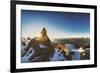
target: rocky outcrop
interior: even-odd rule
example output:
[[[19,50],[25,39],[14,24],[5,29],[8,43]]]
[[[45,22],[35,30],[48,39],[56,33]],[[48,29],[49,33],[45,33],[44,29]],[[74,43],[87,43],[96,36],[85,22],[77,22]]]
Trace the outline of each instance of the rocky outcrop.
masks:
[[[40,34],[41,34],[41,37],[35,37],[29,41],[31,42],[28,43],[28,45],[25,50],[26,51],[23,56],[25,55],[30,48],[33,48],[34,49],[34,53],[30,58],[31,61],[37,61],[35,62],[39,61],[37,62],[42,61],[49,61],[49,57],[53,55],[54,49],[52,48],[54,48],[51,44],[51,42],[48,37],[47,34],[47,32],[45,28],[43,28],[43,29]]]

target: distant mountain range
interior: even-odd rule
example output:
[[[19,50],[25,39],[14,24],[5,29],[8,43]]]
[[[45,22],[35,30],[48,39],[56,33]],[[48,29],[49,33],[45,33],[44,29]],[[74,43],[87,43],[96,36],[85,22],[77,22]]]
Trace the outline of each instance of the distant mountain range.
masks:
[[[90,38],[64,38],[60,39],[54,39],[53,41],[56,43],[62,43],[67,44],[65,43],[70,44],[74,44],[77,48],[82,47],[86,48],[90,48]]]

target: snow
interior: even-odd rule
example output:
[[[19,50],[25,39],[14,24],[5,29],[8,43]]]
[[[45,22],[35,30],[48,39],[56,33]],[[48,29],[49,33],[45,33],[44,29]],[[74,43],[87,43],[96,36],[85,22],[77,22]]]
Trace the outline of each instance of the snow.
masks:
[[[72,55],[72,60],[80,60],[80,53],[78,51],[74,51],[74,55]]]
[[[65,44],[66,48],[67,49],[65,50],[70,49],[71,52],[74,52],[74,55],[72,55],[72,60],[80,60],[80,54],[77,49],[73,44]],[[51,61],[56,61],[67,60],[61,52],[59,52],[57,48],[55,48],[55,52],[52,58],[51,57]],[[69,51],[65,52],[68,53],[68,52]]]
[[[69,48],[71,50],[76,50],[77,48],[72,44],[65,44],[65,46]]]
[[[39,44],[40,48],[47,48],[45,45],[41,44]]]
[[[72,55],[72,60],[80,60],[80,54],[77,49],[73,44],[65,44],[65,46],[69,48],[71,51],[72,52],[74,52],[74,55]]]
[[[34,53],[34,49],[32,48],[31,47],[24,57],[21,58],[21,62],[24,63],[25,62],[29,62],[30,60],[29,59]],[[29,52],[32,51],[31,53]]]
[[[26,43],[24,44],[26,45],[21,45],[21,48],[24,49],[26,48],[29,42],[29,41],[24,38],[22,38],[21,41],[22,42]]]
[[[65,49],[66,53],[67,56],[69,52],[74,52],[74,54],[72,56],[72,60],[80,60],[80,54],[77,49],[73,44],[65,44],[65,48],[66,50]],[[50,57],[50,61],[61,61],[68,60],[64,57],[63,53],[59,52],[57,48],[54,48],[54,52],[55,51],[53,55],[53,57]],[[29,48],[28,52],[24,55],[26,56],[21,57],[21,61],[22,63],[29,62],[30,62],[29,58],[34,54],[34,48]],[[26,48],[29,42],[24,38],[23,37],[22,42],[25,42],[26,44],[24,47],[22,44],[21,49],[21,55],[25,52],[25,48]],[[46,48],[48,47],[42,44],[39,44],[39,47],[42,48]]]
[[[66,59],[61,52],[59,52],[57,48],[53,49],[55,50],[55,52],[52,58],[49,59],[52,61],[59,61],[66,60]]]

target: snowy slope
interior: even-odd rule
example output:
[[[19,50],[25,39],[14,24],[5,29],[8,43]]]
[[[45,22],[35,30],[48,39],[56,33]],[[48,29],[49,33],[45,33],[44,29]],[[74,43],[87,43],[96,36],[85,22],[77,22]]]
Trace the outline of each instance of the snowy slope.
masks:
[[[68,48],[71,52],[75,52],[74,53],[72,56],[72,60],[80,60],[80,54],[77,49],[73,44],[65,44],[66,50],[68,50]],[[68,59],[64,57],[66,56],[63,55],[63,53],[59,52],[57,48],[54,48],[54,52],[53,57],[50,57],[50,61],[63,61]],[[34,48],[29,48],[29,49],[25,56],[21,57],[21,61],[22,63],[27,62],[32,62],[28,59],[34,54]],[[29,42],[29,41],[24,38],[22,38],[22,42],[26,43],[24,45],[22,44],[21,48],[22,46],[21,50],[21,54],[22,56],[25,51],[25,47],[26,48]],[[46,48],[48,47],[42,44],[39,44],[39,47],[42,48]],[[66,51],[67,54],[69,51]]]
[[[65,46],[69,48],[71,51],[72,52],[74,52],[74,55],[72,55],[72,60],[80,60],[80,53],[79,53],[77,48],[72,44],[65,44]]]
[[[30,48],[28,52],[27,51],[26,55],[21,58],[21,62],[24,63],[25,62],[29,62],[30,60],[29,59],[34,53],[34,49],[32,48]]]
[[[60,61],[67,60],[61,52],[60,53],[56,47],[55,50],[54,48],[55,52],[52,58],[49,59],[52,61]]]
[[[72,55],[72,60],[80,60],[80,54],[75,46],[71,44],[65,44],[66,48],[67,50],[67,48],[70,49],[71,52],[74,52],[74,55]],[[67,60],[62,53],[58,51],[59,50],[55,48],[55,52],[52,58],[50,58],[52,62],[53,61],[58,61]]]

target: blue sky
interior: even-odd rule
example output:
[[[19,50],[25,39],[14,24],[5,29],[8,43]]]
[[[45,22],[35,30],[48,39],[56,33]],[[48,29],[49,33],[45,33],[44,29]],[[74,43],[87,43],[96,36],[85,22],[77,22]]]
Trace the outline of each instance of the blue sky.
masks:
[[[48,34],[51,38],[60,38],[75,37],[73,36],[78,37],[82,37],[80,36],[86,37],[90,35],[90,17],[89,13],[78,13],[72,12],[74,13],[70,12],[60,12],[46,11],[42,11],[26,10],[21,10],[21,16],[22,32],[22,37],[34,37],[38,35],[38,34],[42,29],[44,26],[47,30]]]

